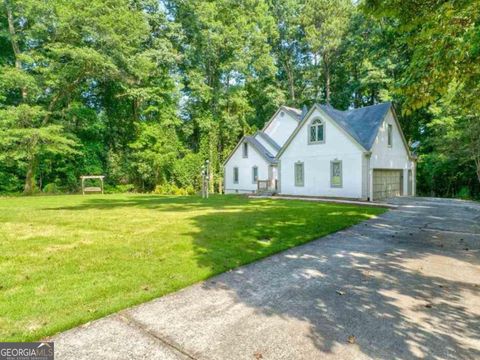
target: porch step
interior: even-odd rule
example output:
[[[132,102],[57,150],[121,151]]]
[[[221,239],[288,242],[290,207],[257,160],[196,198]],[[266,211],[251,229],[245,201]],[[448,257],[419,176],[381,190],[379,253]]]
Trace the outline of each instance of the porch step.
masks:
[[[273,196],[275,193],[275,191],[271,190],[257,190],[256,193],[256,195],[261,196]]]

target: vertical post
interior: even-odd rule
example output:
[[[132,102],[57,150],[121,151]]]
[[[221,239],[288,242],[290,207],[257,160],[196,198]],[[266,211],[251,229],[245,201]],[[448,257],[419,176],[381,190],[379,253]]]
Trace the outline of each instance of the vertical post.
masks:
[[[202,198],[205,198],[205,170],[204,165],[202,165],[201,176],[201,183],[202,187],[201,190]]]
[[[369,184],[369,197],[371,203],[373,200],[373,169],[370,168],[368,172],[369,172],[368,180]]]
[[[417,167],[417,160],[415,159],[413,160],[412,169],[412,196],[416,196],[417,191],[416,190],[416,185]]]
[[[99,178],[101,179],[101,190],[103,196],[104,193],[104,182],[103,177]]]
[[[205,171],[206,187],[205,185],[206,193],[206,197],[208,200],[209,194],[209,175],[210,177],[209,170],[209,160],[206,160],[205,163]]]
[[[84,195],[85,194],[84,189],[84,179],[85,181],[84,177],[81,178],[82,182],[82,195]]]

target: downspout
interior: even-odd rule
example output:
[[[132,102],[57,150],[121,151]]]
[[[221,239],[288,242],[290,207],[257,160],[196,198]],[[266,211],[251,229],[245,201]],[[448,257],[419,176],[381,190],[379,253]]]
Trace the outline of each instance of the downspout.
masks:
[[[373,174],[371,168],[371,157],[372,153],[373,152],[369,151],[364,153],[365,156],[367,160],[367,171],[366,175],[367,187],[367,194],[366,192],[367,197],[367,201],[372,202],[373,200],[373,195],[372,191],[373,183],[372,185]]]

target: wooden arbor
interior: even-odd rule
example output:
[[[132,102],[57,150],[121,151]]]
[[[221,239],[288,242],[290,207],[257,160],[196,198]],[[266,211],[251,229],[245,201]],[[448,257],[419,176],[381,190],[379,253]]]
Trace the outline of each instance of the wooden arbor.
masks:
[[[90,175],[88,176],[81,176],[82,189],[82,193],[84,196],[85,192],[101,192],[103,195],[104,191],[104,177],[106,176],[99,175],[101,176]],[[101,182],[101,187],[85,187],[85,180],[87,180],[88,179],[99,179]]]

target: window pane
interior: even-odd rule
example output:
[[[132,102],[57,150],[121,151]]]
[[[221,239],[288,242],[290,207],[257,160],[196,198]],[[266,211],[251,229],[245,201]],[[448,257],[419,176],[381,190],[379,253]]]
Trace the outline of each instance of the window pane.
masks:
[[[234,170],[234,182],[237,183],[238,181],[239,175],[238,170],[239,169],[235,167]]]
[[[322,125],[318,125],[317,128],[317,141],[323,141],[324,139],[324,126]]]
[[[311,142],[315,142],[316,140],[316,126],[311,126],[310,129],[310,140]]]
[[[297,163],[294,168],[295,172],[294,176],[295,178],[295,185],[298,186],[303,186],[304,178],[304,167],[302,163]]]
[[[392,144],[392,125],[390,124],[388,124],[388,145],[391,146]]]
[[[331,185],[334,186],[342,186],[342,163],[338,161],[334,162],[332,162],[331,169]]]

